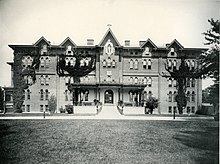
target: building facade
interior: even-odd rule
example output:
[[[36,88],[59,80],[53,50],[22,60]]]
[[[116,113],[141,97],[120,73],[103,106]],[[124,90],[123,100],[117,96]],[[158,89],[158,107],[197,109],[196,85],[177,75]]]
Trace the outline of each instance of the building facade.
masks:
[[[9,45],[14,51],[14,57],[22,55],[21,65],[24,69],[30,67],[33,63],[38,53],[39,57],[39,68],[35,70],[36,78],[34,82],[31,76],[24,76],[25,82],[30,86],[24,90],[24,102],[22,106],[23,112],[42,112],[48,109],[48,101],[53,94],[57,100],[57,113],[61,107],[64,108],[68,105],[72,105],[74,100],[74,105],[79,106],[87,106],[94,105],[94,100],[98,100],[103,105],[117,105],[119,101],[123,101],[125,107],[139,107],[144,105],[144,101],[150,96],[156,97],[159,101],[159,106],[156,110],[157,113],[171,113],[178,108],[174,97],[177,93],[176,86],[176,82],[172,77],[163,76],[169,73],[165,70],[165,65],[171,69],[175,69],[179,67],[180,63],[180,57],[185,55],[187,65],[192,69],[198,69],[198,64],[197,59],[200,54],[202,49],[194,48],[185,48],[175,39],[164,47],[157,47],[149,38],[145,41],[140,41],[138,47],[130,47],[130,40],[126,40],[124,45],[120,44],[114,35],[110,27],[98,45],[94,45],[94,40],[90,39],[87,40],[87,45],[83,46],[78,46],[68,37],[59,45],[53,45],[42,36],[35,44],[29,45]],[[201,79],[188,79],[187,86],[187,93],[188,100],[187,107],[183,112],[188,112],[195,113],[202,102],[202,83]],[[77,56],[80,56],[79,71],[90,64],[94,58],[93,69],[86,75],[81,77],[77,82],[72,75],[70,75],[68,70],[61,70],[61,64],[70,69],[75,67]],[[68,87],[71,83],[76,93],[73,94]],[[12,68],[12,76],[14,76],[16,68]]]

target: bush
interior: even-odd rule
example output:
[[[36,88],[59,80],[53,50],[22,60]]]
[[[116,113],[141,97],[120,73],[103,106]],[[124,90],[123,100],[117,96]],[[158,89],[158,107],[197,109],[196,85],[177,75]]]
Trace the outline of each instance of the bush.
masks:
[[[158,107],[159,102],[157,101],[159,100],[154,97],[148,97],[150,98],[146,100],[145,109],[145,113],[148,113],[146,112],[146,108],[147,108],[151,109],[149,110],[150,114],[152,114],[154,109]]]
[[[69,114],[73,114],[73,106],[72,105],[68,105],[66,108],[67,113]]]
[[[65,113],[65,108],[63,108],[61,105],[60,109],[59,107],[60,113]]]

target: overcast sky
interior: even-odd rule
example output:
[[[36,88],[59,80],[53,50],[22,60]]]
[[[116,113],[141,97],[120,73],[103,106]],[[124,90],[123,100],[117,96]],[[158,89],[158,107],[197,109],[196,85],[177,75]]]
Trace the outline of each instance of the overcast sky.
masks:
[[[116,37],[123,46],[125,40],[131,40],[132,45],[137,46],[139,41],[149,38],[159,47],[171,42],[173,39],[177,39],[184,47],[204,47],[204,36],[200,34],[210,28],[210,26],[207,20],[211,18],[219,19],[220,13],[220,0],[0,0],[0,86],[10,86],[10,67],[5,63],[8,61],[13,61],[13,52],[8,46],[8,44],[30,44],[35,43],[42,35],[53,44],[59,44],[68,36],[78,45],[86,45],[86,39],[94,39],[96,44],[98,44],[108,29],[107,25],[112,24],[111,28]],[[205,83],[204,87],[210,83]]]

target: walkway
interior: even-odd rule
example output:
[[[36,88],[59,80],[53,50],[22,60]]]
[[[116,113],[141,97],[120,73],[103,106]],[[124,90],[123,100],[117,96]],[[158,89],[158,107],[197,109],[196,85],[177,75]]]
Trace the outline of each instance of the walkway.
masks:
[[[103,119],[120,118],[123,118],[124,116],[120,114],[118,110],[116,105],[103,105],[102,108],[101,112],[95,117]]]

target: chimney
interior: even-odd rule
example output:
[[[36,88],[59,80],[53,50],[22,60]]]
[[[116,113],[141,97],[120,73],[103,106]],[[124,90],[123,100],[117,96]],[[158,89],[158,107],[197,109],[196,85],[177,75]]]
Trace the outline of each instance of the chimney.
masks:
[[[87,45],[94,45],[94,39],[87,39]]]
[[[139,41],[139,46],[142,46],[145,42],[146,41]]]
[[[130,40],[125,40],[125,46],[130,46]]]

